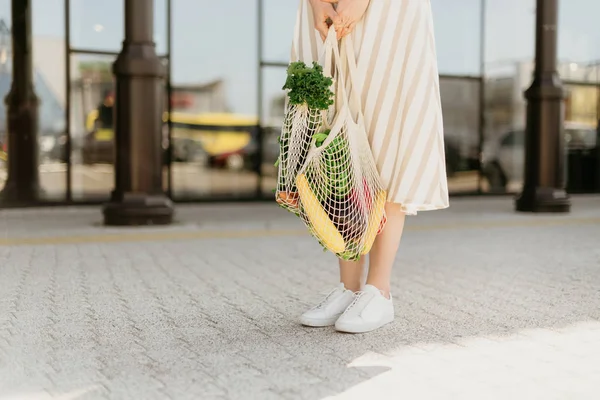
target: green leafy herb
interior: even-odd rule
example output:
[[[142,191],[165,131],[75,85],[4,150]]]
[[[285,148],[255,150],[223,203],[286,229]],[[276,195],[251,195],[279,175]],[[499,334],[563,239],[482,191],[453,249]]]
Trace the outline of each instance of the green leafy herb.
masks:
[[[283,89],[288,91],[289,102],[294,105],[300,105],[306,103],[310,109],[327,110],[333,103],[334,94],[331,90],[331,86],[333,82],[331,78],[327,77],[323,74],[323,68],[317,62],[313,62],[312,68],[307,66],[304,62],[292,62],[287,69],[287,78]]]

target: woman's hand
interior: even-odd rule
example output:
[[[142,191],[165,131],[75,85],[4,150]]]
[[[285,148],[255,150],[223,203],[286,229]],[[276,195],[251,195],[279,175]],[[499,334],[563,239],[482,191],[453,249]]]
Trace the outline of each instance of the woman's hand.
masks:
[[[325,40],[328,34],[329,29],[331,24],[335,21],[338,16],[333,6],[334,1],[314,0],[310,0],[311,5],[313,12],[313,16],[315,28],[320,34],[323,40]]]
[[[337,3],[337,9],[336,7],[337,16],[333,20],[337,34],[339,40],[352,32],[356,25],[363,17],[369,5],[370,0],[320,0],[329,3]]]

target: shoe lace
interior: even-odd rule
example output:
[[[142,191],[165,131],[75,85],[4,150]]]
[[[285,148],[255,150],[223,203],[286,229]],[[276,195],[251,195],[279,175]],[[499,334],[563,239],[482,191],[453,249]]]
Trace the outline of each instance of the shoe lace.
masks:
[[[358,291],[356,292],[355,292],[353,301],[350,304],[346,309],[344,312],[345,313],[349,311],[351,309],[358,303],[360,299],[366,292],[362,291]]]
[[[339,290],[337,289],[333,289],[335,290],[330,291],[320,303],[314,308],[319,309],[320,309],[324,307],[332,296]]]

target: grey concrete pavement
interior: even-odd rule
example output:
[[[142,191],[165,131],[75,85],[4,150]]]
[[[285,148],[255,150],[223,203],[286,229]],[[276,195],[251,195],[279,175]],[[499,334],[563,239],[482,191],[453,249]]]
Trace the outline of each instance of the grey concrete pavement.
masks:
[[[324,329],[298,327],[295,317],[337,281],[335,259],[324,253],[293,216],[272,205],[243,205],[179,206],[176,225],[167,228],[119,229],[101,227],[98,208],[0,210],[0,399],[376,399],[596,399],[600,388],[600,197],[577,197],[570,215],[525,215],[512,213],[512,199],[453,199],[451,209],[410,218],[392,279],[397,319],[392,325],[370,334],[351,336]]]

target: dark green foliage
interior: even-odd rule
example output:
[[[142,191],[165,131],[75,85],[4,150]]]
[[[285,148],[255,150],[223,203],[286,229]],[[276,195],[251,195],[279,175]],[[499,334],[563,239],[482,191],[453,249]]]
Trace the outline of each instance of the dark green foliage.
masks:
[[[343,199],[350,193],[351,187],[351,177],[348,170],[350,163],[350,150],[347,141],[341,136],[337,136],[334,140],[330,142],[323,152],[324,156],[323,160],[326,167],[327,175],[331,181],[332,185],[329,189],[334,191],[327,193],[327,197],[333,195],[339,199]],[[314,135],[313,138],[317,147],[321,147],[331,131],[326,129],[325,131]]]
[[[333,103],[334,94],[331,90],[331,86],[333,82],[331,78],[324,76],[322,67],[317,62],[313,62],[313,68],[309,67],[303,62],[292,62],[287,69],[287,78],[283,89],[288,91],[289,102],[294,105],[300,105],[306,103],[310,109],[327,110]]]

